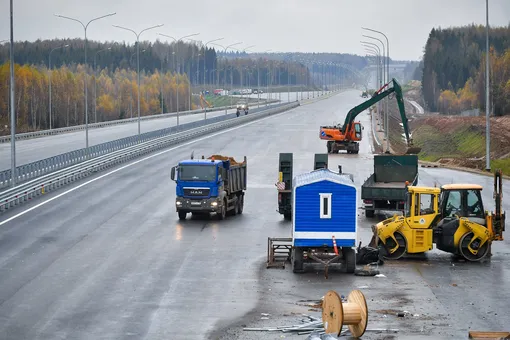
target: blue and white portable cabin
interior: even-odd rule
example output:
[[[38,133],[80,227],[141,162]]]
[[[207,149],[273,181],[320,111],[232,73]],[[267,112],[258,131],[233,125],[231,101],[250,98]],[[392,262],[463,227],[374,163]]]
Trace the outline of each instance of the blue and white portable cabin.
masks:
[[[352,180],[352,175],[335,173],[327,169],[319,169],[314,171],[298,175],[294,179],[293,193],[292,243],[294,247],[305,248],[333,247],[333,236],[335,236],[337,247],[355,247],[357,236],[357,212],[358,208],[357,189]]]

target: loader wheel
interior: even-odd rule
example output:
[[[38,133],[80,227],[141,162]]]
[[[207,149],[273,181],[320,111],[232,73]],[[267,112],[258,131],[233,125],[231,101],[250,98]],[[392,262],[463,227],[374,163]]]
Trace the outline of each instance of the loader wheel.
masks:
[[[466,260],[474,262],[479,261],[487,255],[489,251],[489,242],[487,242],[482,246],[480,248],[480,239],[475,239],[471,246],[474,250],[478,250],[476,255],[471,252],[468,247],[469,243],[473,240],[474,235],[471,231],[462,236],[459,242],[459,252]]]
[[[179,220],[184,220],[186,219],[187,213],[183,211],[180,211],[178,212]]]
[[[401,233],[397,232],[395,232],[394,236],[399,246],[395,252],[391,254],[389,254],[387,250],[384,253],[383,258],[389,260],[395,260],[400,258],[406,253],[407,243],[405,238]],[[385,246],[388,248],[393,248],[394,245],[391,244],[392,240],[388,239],[387,242],[390,241],[390,245]]]
[[[355,249],[351,248],[343,248],[342,251],[344,259],[345,268],[347,273],[354,273],[354,272],[356,268],[356,256]]]

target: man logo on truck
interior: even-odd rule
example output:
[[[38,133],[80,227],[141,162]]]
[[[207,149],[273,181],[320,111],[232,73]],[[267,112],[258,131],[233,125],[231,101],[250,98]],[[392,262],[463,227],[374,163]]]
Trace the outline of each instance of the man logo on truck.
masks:
[[[198,194],[202,195],[204,193],[200,190],[191,190],[191,194]]]

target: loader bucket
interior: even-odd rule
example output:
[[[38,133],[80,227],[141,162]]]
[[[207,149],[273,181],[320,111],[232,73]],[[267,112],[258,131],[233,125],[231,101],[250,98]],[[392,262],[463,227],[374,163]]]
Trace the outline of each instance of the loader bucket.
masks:
[[[370,243],[369,242],[368,246],[373,248],[377,248],[378,244],[377,240],[378,236],[377,234],[376,225],[372,225],[371,228],[373,234]]]

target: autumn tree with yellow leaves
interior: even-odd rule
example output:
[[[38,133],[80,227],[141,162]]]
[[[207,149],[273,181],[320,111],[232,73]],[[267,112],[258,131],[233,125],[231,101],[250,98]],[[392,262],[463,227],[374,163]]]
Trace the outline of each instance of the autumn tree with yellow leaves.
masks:
[[[46,68],[29,65],[22,66],[15,64],[15,96],[17,127],[18,132],[24,132],[45,129],[49,128],[49,76],[51,71],[52,97],[52,128],[58,128],[81,124],[85,122],[84,110],[85,102],[84,90],[85,82],[85,69],[83,65],[78,65],[74,67],[63,66],[50,71]],[[137,75],[134,70],[118,69],[112,72],[105,68],[97,72],[97,77],[90,73],[87,79],[88,92],[89,122],[100,121],[107,121],[137,116]],[[177,111],[177,93],[178,93],[180,110],[186,110],[189,96],[189,83],[186,75],[178,75],[171,72],[147,74],[142,72],[140,86],[140,110],[142,116],[156,114],[161,112],[161,96],[163,100],[163,106],[166,112]],[[0,65],[0,128],[6,131],[5,126],[10,126],[9,103],[9,62]],[[179,89],[177,89],[177,77],[179,77]],[[97,93],[97,100],[93,94]]]

